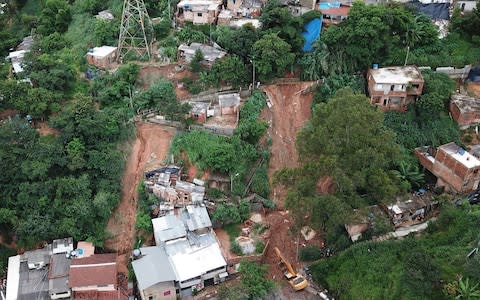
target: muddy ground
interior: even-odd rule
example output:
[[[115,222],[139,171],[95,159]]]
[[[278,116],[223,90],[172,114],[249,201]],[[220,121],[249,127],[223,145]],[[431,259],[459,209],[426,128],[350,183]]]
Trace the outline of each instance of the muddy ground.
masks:
[[[267,121],[270,125],[267,133],[272,142],[270,149],[271,154],[270,158],[268,171],[270,180],[272,180],[274,173],[279,170],[286,167],[292,168],[298,166],[298,158],[295,144],[297,132],[311,116],[311,105],[313,98],[312,93],[303,94],[302,91],[311,86],[313,82],[298,82],[263,86],[263,89],[266,93],[272,104],[271,108],[266,107],[262,113],[262,118]],[[282,208],[286,195],[286,191],[282,187],[276,186],[272,188],[272,199]]]
[[[106,231],[112,236],[105,243],[105,248],[111,250],[116,251],[120,257],[120,270],[125,273],[129,255],[134,245],[136,212],[138,196],[137,193],[137,186],[142,179],[144,171],[161,166],[163,161],[166,157],[171,140],[176,131],[168,127],[147,123],[140,122],[136,124],[136,133],[137,137],[131,145],[130,155],[128,156],[122,181],[122,196],[121,201],[108,222]]]

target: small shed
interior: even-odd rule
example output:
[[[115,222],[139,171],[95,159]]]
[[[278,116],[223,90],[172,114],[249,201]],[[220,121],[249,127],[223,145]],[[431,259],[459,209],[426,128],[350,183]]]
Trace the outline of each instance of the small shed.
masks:
[[[96,66],[100,68],[106,68],[117,59],[117,47],[107,46],[103,46],[101,47],[95,47],[89,50],[87,54],[87,60],[88,64]]]

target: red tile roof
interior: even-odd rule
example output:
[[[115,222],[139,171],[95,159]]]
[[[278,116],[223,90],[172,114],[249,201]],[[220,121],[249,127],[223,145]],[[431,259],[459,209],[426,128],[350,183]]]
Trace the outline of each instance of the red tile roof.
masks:
[[[117,275],[116,254],[97,254],[86,258],[73,259],[71,263],[69,275],[69,284],[71,288],[78,287],[94,286],[116,284],[117,282]]]
[[[340,8],[336,8],[322,9],[321,11],[323,15],[340,16],[348,16],[348,15],[350,8],[349,6],[341,6]]]

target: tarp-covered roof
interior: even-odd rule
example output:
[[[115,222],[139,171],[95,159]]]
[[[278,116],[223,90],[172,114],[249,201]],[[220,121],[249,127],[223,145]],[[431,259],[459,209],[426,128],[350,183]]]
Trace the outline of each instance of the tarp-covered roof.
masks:
[[[450,3],[434,3],[424,4],[418,1],[413,1],[408,4],[414,7],[432,19],[441,19],[448,20],[450,19],[449,10]]]
[[[305,43],[302,50],[305,52],[310,52],[314,49],[312,49],[312,45],[320,36],[320,34],[322,26],[322,17],[320,18],[314,19],[305,25],[304,30],[305,28],[305,32],[301,33],[305,40]]]

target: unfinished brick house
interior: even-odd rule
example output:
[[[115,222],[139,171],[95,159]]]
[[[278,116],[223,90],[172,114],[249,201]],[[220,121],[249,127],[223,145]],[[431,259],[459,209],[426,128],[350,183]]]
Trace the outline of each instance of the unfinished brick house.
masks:
[[[466,193],[477,189],[480,181],[480,176],[479,172],[480,166],[480,160],[454,143],[453,142],[441,146],[436,149],[428,146],[416,148],[414,151],[415,156],[419,159],[420,164],[437,177],[437,187],[444,187],[448,190],[459,193]]]
[[[450,105],[450,111],[453,118],[463,130],[473,125],[476,125],[480,123],[480,99],[466,95],[458,94],[452,94]]]
[[[371,104],[376,105],[383,111],[397,110],[398,111],[406,111],[409,104],[415,102],[418,97],[422,94],[424,84],[424,80],[420,71],[416,66],[404,66],[400,67],[373,68],[369,70],[367,75],[368,85],[368,91]]]

